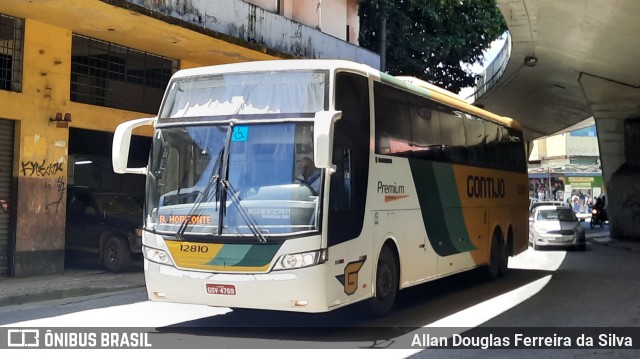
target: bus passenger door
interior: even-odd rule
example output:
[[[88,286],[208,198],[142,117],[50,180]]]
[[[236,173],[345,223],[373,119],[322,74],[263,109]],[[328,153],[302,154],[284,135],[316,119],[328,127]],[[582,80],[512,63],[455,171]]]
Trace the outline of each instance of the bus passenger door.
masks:
[[[329,307],[361,299],[370,293],[371,263],[371,227],[365,216],[369,173],[370,112],[369,107],[368,78],[360,75],[346,72],[339,72],[336,76],[335,92],[336,110],[342,111],[342,118],[335,123],[332,159],[336,172],[324,177],[329,179],[329,193],[322,193],[323,198],[328,199],[327,228],[323,228],[327,236],[327,245],[329,249],[329,261],[327,281]]]

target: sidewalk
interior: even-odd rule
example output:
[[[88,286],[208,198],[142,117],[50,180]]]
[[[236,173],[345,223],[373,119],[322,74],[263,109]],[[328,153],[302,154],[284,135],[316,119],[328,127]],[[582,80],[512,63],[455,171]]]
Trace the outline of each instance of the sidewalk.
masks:
[[[600,235],[596,234],[597,235],[591,236],[587,235],[586,239],[588,243],[593,243],[599,245],[607,246],[629,251],[633,252],[640,253],[640,240],[633,241],[627,240],[614,239],[610,237],[608,231],[605,236]]]
[[[102,293],[119,291],[128,289],[145,287],[144,274],[141,268],[133,268],[129,271],[122,273],[110,273],[100,269],[93,269],[72,268],[58,274],[20,278],[10,277],[0,277],[0,306],[17,305],[41,301],[83,296]]]
[[[587,242],[599,245],[608,246],[630,251],[640,253],[640,239],[634,241],[632,240],[627,240],[617,239],[611,238],[608,229],[608,224],[604,226],[606,230],[598,230],[598,228],[590,230],[586,230],[586,238]],[[586,223],[590,222],[591,218],[590,214],[583,214],[582,218],[584,218]],[[577,214],[577,217],[580,218],[581,214]]]

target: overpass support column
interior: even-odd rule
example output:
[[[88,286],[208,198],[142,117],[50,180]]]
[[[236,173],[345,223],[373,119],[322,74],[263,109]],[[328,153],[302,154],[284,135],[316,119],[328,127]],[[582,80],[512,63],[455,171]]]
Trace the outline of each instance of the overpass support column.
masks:
[[[582,73],[580,80],[581,87],[594,116],[598,134],[601,164],[608,203],[607,209],[610,221],[610,232],[612,237],[640,240],[640,88],[627,85]]]

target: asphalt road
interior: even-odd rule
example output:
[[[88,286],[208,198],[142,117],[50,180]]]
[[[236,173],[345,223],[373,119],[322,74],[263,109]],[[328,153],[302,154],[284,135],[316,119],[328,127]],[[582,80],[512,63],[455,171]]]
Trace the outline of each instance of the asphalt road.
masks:
[[[481,357],[530,358],[602,356],[609,357],[637,357],[639,352],[630,350],[594,349],[567,350],[545,349],[541,350],[477,349],[470,350],[448,349],[426,349],[420,345],[412,346],[413,338],[427,329],[447,328],[452,333],[461,333],[470,328],[523,328],[575,327],[588,329],[594,327],[640,327],[640,288],[637,284],[640,277],[639,253],[589,243],[585,252],[557,250],[528,251],[510,260],[510,275],[495,282],[482,281],[473,271],[402,291],[397,307],[391,315],[382,319],[366,320],[353,315],[346,309],[320,315],[307,315],[273,312],[241,311],[234,312],[226,308],[147,302],[145,290],[139,289],[112,294],[43,302],[26,305],[0,308],[0,326],[38,328],[76,327],[139,328],[161,334],[165,345],[170,347],[188,344],[190,348],[210,348],[202,351],[204,355],[222,357],[244,355],[244,350],[263,348],[300,348],[300,350],[272,350],[259,352],[260,357],[326,357],[326,352],[308,349],[329,348],[339,350],[333,354],[340,357],[357,353],[369,357],[400,358],[411,357]],[[5,350],[0,356],[8,358],[40,357],[42,353],[18,350]],[[130,350],[92,350],[91,358],[124,354]],[[87,357],[86,350],[61,350],[65,356]],[[157,351],[152,349],[156,357],[175,356],[175,351]],[[369,348],[388,348],[397,350],[374,350]],[[132,349],[131,354],[143,354]]]

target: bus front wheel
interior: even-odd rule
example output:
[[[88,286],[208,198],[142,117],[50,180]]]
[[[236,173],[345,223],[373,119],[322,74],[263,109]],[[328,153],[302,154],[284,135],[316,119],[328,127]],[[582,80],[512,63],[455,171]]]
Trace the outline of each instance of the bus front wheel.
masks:
[[[395,257],[389,246],[384,246],[381,251],[377,266],[375,285],[375,296],[367,301],[367,310],[372,317],[380,317],[389,313],[393,308],[398,290],[399,284],[398,265]]]

